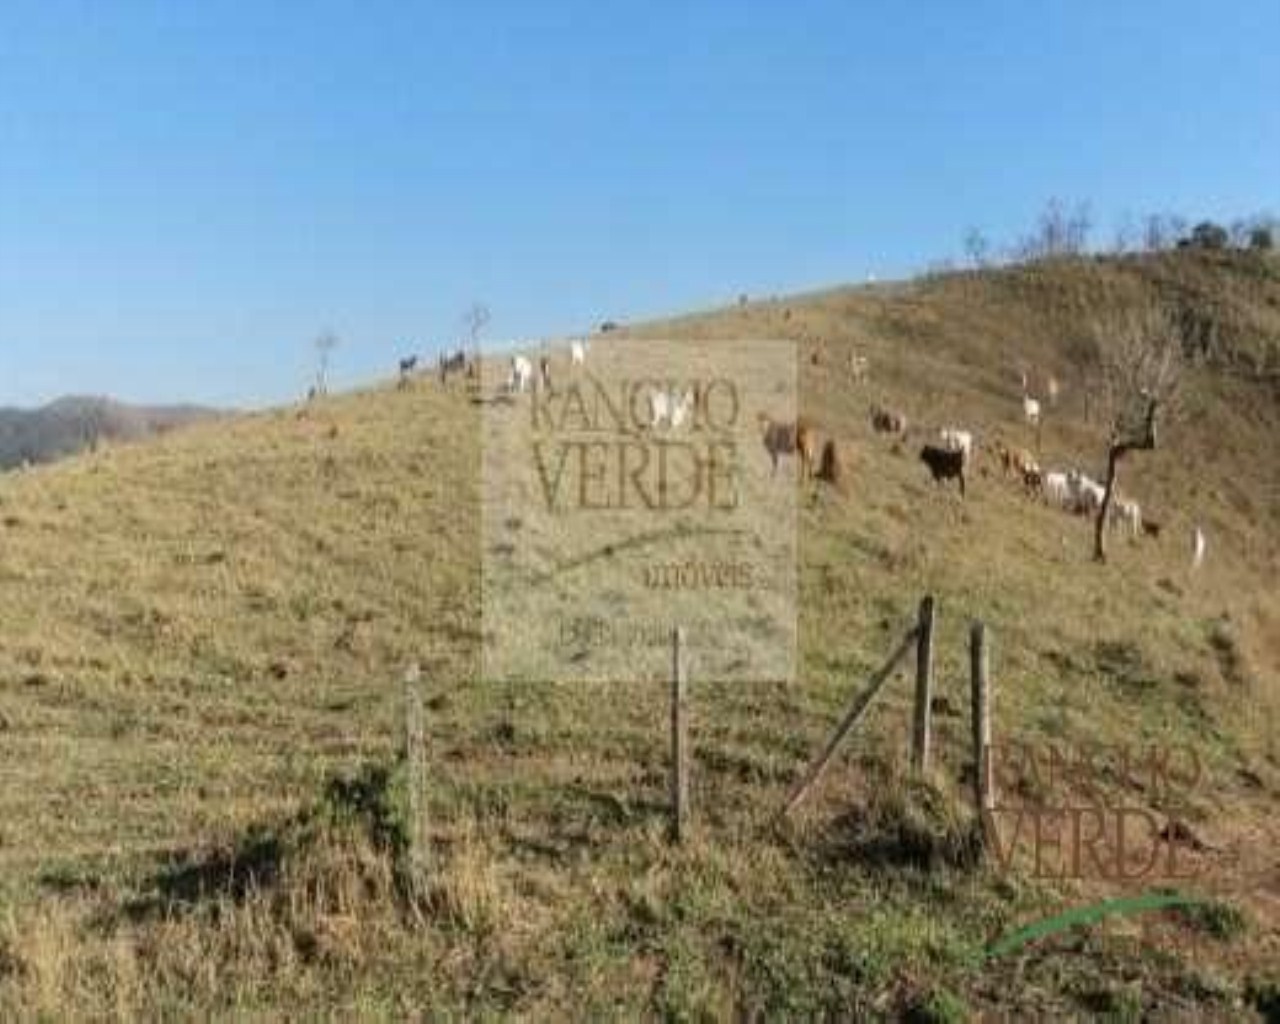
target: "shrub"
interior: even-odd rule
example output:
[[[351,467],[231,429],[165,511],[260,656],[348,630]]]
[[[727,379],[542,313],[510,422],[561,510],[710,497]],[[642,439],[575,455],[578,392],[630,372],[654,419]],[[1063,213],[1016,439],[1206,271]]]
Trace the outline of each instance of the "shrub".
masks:
[[[1215,251],[1227,249],[1229,242],[1229,233],[1225,228],[1211,221],[1206,220],[1195,225],[1190,234],[1179,243],[1181,247]]]

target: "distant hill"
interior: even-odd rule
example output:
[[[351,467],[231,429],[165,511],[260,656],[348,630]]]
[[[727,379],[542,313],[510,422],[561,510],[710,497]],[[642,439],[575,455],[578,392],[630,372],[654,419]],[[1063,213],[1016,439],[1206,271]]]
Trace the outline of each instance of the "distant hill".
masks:
[[[0,470],[12,469],[25,463],[44,463],[78,453],[103,441],[132,441],[165,432],[176,427],[218,415],[214,410],[190,405],[147,407],[131,406],[103,397],[68,396],[36,409],[0,408]]]

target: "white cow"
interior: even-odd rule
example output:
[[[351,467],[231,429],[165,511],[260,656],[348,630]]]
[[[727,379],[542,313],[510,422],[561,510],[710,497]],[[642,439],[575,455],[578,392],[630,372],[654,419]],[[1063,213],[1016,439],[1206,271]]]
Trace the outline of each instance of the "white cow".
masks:
[[[1207,542],[1205,534],[1202,528],[1197,524],[1192,531],[1192,563],[1191,567],[1193,571],[1199,569],[1203,563],[1207,547]]]
[[[1137,501],[1117,496],[1115,502],[1115,514],[1113,520],[1113,525],[1118,525],[1126,531],[1132,538],[1136,539],[1140,535],[1142,522],[1140,505]]]
[[[1074,511],[1085,514],[1096,512],[1101,506],[1105,493],[1103,486],[1077,470],[1072,470],[1067,473],[1067,482],[1071,505]]]
[[[571,364],[576,367],[585,365],[586,357],[589,345],[588,341],[582,340],[575,340],[571,342],[570,348]]]
[[[1101,484],[1086,478],[1081,482],[1080,499],[1080,505],[1083,512],[1090,515],[1099,511],[1105,497],[1105,489]]]
[[[1068,474],[1060,471],[1050,471],[1045,474],[1043,480],[1043,491],[1046,502],[1059,508],[1066,509],[1071,505],[1071,490],[1068,479]]]
[[[522,355],[516,355],[511,358],[511,368],[507,383],[507,391],[513,393],[522,393],[528,390],[533,381],[534,373],[532,364],[528,358]]]
[[[1041,406],[1038,400],[1024,394],[1023,399],[1023,406],[1024,418],[1027,424],[1031,426],[1038,426],[1040,421],[1041,413]]]
[[[947,427],[940,430],[940,437],[946,450],[962,452],[964,463],[970,462],[973,445],[973,432]]]
[[[649,392],[650,426],[655,429],[661,426],[674,429],[682,426],[692,410],[694,397],[691,389],[680,393],[674,388],[664,390],[656,389]]]

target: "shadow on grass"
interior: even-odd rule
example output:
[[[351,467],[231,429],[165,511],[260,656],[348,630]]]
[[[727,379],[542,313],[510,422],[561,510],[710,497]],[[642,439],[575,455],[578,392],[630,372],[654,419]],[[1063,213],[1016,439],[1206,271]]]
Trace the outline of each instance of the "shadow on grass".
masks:
[[[515,850],[554,862],[574,860],[584,854],[616,846],[620,832],[641,832],[654,822],[664,820],[669,810],[665,801],[652,797],[624,798],[611,791],[573,782],[558,792],[554,805],[548,808],[534,835],[527,832],[508,836],[508,841]]]
[[[228,900],[237,904],[280,883],[288,859],[300,860],[328,836],[348,829],[364,836],[372,847],[400,860],[407,845],[407,826],[398,785],[399,773],[383,764],[365,764],[354,772],[329,778],[319,800],[307,810],[274,824],[255,824],[242,836],[222,848],[185,851],[162,866],[142,885],[143,895],[124,904],[122,915],[133,921],[151,919]]]
[[[962,811],[956,801],[926,780],[904,779],[873,787],[869,805],[852,809],[833,820],[816,847],[816,856],[830,863],[846,863],[854,860],[872,870],[894,870],[908,867],[929,872],[945,869],[971,871],[981,866],[983,851],[981,829],[976,819]]]

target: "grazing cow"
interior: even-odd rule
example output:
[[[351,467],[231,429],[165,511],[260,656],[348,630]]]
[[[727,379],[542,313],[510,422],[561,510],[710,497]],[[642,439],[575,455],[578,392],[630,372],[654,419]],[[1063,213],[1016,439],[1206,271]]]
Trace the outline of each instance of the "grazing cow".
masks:
[[[686,389],[682,394],[674,388],[651,390],[648,397],[650,413],[650,426],[654,429],[663,426],[669,429],[680,428],[692,410],[695,397],[693,389]]]
[[[813,479],[816,465],[818,439],[816,433],[811,424],[802,419],[798,419],[796,425],[796,449],[800,459],[801,476],[802,480]]]
[[[1023,406],[1024,420],[1030,426],[1039,426],[1041,415],[1041,406],[1038,400],[1024,394],[1023,399]]]
[[[1059,471],[1050,471],[1044,474],[1043,483],[1043,495],[1047,503],[1057,508],[1066,509],[1070,506],[1071,494],[1066,473]]]
[[[576,340],[571,342],[570,349],[571,365],[576,367],[585,365],[586,358],[588,347],[588,343],[583,340]]]
[[[1043,489],[1043,474],[1039,466],[1034,464],[1028,466],[1023,469],[1022,478],[1023,485],[1029,494],[1033,496],[1040,494]]]
[[[823,446],[817,474],[818,478],[838,488],[844,480],[844,463],[836,443],[834,439],[827,439]]]
[[[963,498],[966,490],[965,475],[965,458],[963,452],[941,448],[931,445],[926,445],[921,449],[920,458],[928,467],[936,484],[942,485],[948,479],[958,479],[960,493]]]
[[[817,443],[816,433],[812,424],[802,418],[791,424],[775,421],[762,411],[758,416],[762,431],[764,445],[771,459],[773,472],[776,476],[780,455],[799,454],[801,481],[813,478]]]
[[[1197,524],[1194,528],[1192,534],[1192,562],[1191,567],[1193,571],[1199,569],[1203,563],[1207,548],[1207,540],[1202,527]]]
[[[1060,391],[1060,386],[1056,376],[1048,375],[1046,382],[1046,396],[1050,405],[1055,407]]]
[[[1003,441],[998,438],[990,442],[990,447],[994,456],[1000,464],[1003,473],[1007,476],[1010,470],[1011,462],[1011,451]]]
[[[1112,520],[1113,527],[1124,529],[1133,539],[1137,539],[1141,532],[1142,521],[1140,505],[1137,501],[1117,496],[1114,505],[1114,516]]]
[[[1102,505],[1105,495],[1105,488],[1093,481],[1087,480],[1082,483],[1080,497],[1082,514],[1092,515],[1098,512]]]
[[[1039,470],[1038,462],[1032,453],[1023,448],[1010,448],[1000,442],[996,442],[995,448],[1000,459],[1003,472],[1005,476],[1013,476],[1020,480],[1025,480],[1028,470]]]
[[[439,379],[441,384],[447,383],[448,377],[454,373],[465,373],[467,369],[467,360],[465,352],[460,348],[449,354],[441,354],[438,361]]]
[[[528,358],[522,355],[516,355],[511,358],[511,368],[506,387],[509,393],[523,393],[529,388],[533,381],[533,367]]]
[[[940,438],[945,448],[952,451],[961,451],[967,463],[972,459],[973,437],[972,432],[953,428],[943,428],[940,432]]]
[[[876,406],[871,409],[871,421],[874,430],[881,433],[896,434],[905,434],[908,425],[906,416],[899,412]]]
[[[1070,470],[1067,475],[1068,485],[1071,498],[1072,510],[1080,514],[1092,514],[1100,508],[1105,495],[1105,490],[1103,486],[1077,470]]]

